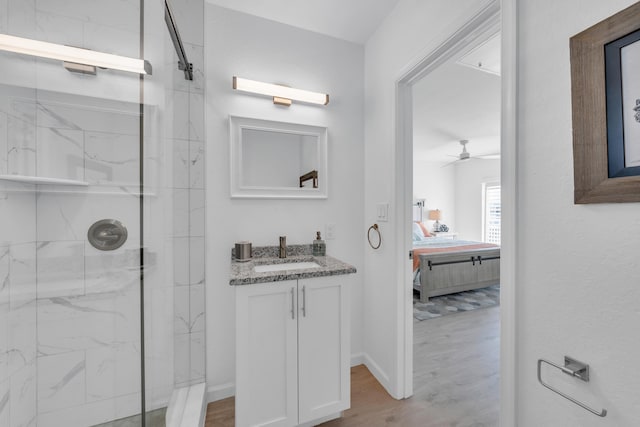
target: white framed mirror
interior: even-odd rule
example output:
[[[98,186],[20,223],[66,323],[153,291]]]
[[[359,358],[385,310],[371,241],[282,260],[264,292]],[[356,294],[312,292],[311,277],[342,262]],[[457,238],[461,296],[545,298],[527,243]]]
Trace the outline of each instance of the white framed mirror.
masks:
[[[229,116],[230,132],[231,198],[327,198],[328,178],[327,169],[327,128],[323,127],[234,116]]]

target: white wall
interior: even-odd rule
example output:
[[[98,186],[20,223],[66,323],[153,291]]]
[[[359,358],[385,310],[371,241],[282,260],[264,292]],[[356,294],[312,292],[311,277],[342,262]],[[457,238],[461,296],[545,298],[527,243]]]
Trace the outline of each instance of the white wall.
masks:
[[[376,223],[376,203],[394,201],[395,86],[395,82],[417,61],[439,45],[489,1],[485,0],[466,0],[453,3],[445,0],[401,0],[396,7],[365,46],[365,114],[367,118],[365,128],[365,223]],[[399,363],[399,346],[402,329],[398,322],[398,311],[405,301],[399,301],[397,284],[398,256],[405,249],[398,246],[395,234],[398,219],[395,211],[390,211],[390,222],[380,224],[384,242],[380,250],[374,251],[365,242],[365,281],[368,290],[364,295],[364,321],[366,326],[364,346],[368,365],[387,390],[395,397],[403,396],[401,379],[397,375]]]
[[[288,244],[311,244],[317,230],[323,231],[326,223],[335,223],[336,238],[327,241],[327,253],[355,266],[359,272],[350,278],[352,283],[352,353],[357,354],[362,351],[362,334],[363,242],[365,230],[362,216],[363,196],[363,86],[362,79],[364,50],[361,46],[207,4],[205,16],[207,185],[207,380],[211,398],[216,398],[232,392],[235,374],[234,289],[229,285],[230,251],[236,241],[249,240],[256,246],[278,244],[278,236],[286,235]],[[294,122],[328,127],[329,198],[325,200],[240,200],[230,198],[228,115],[244,116],[277,121]],[[234,92],[231,83],[234,75],[267,82],[280,82],[294,87],[330,93],[331,101],[326,107],[295,103],[289,108],[274,105],[269,98]]]
[[[440,209],[442,214],[442,219],[440,222],[448,225],[451,231],[457,231],[455,218],[456,206],[455,166],[442,167],[444,163],[428,162],[421,162],[415,161],[413,171],[413,186],[414,201],[417,199],[425,199],[424,222],[431,230],[435,221],[428,220],[428,210]]]
[[[451,229],[459,234],[458,238],[468,240],[483,241],[483,183],[492,183],[500,181],[500,160],[473,160],[458,163],[455,167],[455,229]]]
[[[440,163],[414,161],[413,178],[413,189],[414,199],[426,199],[425,222],[431,228],[434,221],[427,221],[428,210],[439,209],[443,212],[440,222],[447,225],[452,232],[458,233],[458,239],[482,241],[482,218],[483,205],[482,184],[489,182],[500,182],[500,160],[472,160],[445,167]]]
[[[519,45],[518,98],[518,207],[517,338],[517,392],[518,426],[580,426],[633,426],[639,423],[640,370],[636,368],[640,355],[640,332],[638,238],[640,231],[640,204],[573,205],[573,175],[569,38],[579,32],[632,4],[633,0],[614,0],[603,2],[596,0],[542,0],[536,2],[518,1]],[[564,355],[570,355],[591,365],[591,383],[580,383],[555,371],[544,375],[567,392],[597,408],[606,407],[610,412],[604,420],[592,415],[539,385],[536,378],[536,360],[544,357],[561,364]]]

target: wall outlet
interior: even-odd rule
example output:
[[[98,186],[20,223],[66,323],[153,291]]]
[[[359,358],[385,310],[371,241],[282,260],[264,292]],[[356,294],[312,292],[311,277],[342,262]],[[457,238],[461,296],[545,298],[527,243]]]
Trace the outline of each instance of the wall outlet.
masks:
[[[378,222],[386,222],[390,219],[388,219],[389,204],[387,203],[378,203],[376,209],[376,213],[377,211],[376,217]]]
[[[335,223],[327,223],[325,226],[325,239],[329,240],[334,239],[335,239],[336,225]]]

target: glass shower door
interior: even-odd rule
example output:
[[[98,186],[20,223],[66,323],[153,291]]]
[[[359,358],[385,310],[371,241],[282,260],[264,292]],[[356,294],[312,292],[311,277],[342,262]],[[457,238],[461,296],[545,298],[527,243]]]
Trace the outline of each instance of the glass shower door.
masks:
[[[144,426],[142,413],[158,409],[150,418],[163,425],[162,412],[170,394],[173,364],[171,335],[161,336],[160,331],[145,338],[143,325],[145,293],[154,302],[150,309],[170,309],[158,322],[170,320],[172,293],[165,289],[164,251],[171,246],[161,230],[166,225],[161,213],[145,225],[145,209],[154,209],[166,202],[160,177],[162,153],[151,138],[160,136],[164,93],[162,78],[146,82],[136,73],[102,68],[81,72],[72,63],[63,68],[62,61],[2,51],[0,55],[0,257],[0,426],[93,426],[125,419]],[[155,13],[155,19],[162,24],[162,9],[151,3],[145,10],[143,1],[110,2],[78,0],[10,0],[0,3],[0,33],[132,58],[141,58],[150,44],[142,43],[144,15]],[[122,228],[94,227],[93,242],[89,237],[91,226],[105,219]],[[144,380],[153,379],[153,387],[144,387]],[[127,236],[121,246],[111,244],[122,239]],[[145,239],[145,234],[154,232],[154,238]],[[151,347],[145,355],[145,343]]]

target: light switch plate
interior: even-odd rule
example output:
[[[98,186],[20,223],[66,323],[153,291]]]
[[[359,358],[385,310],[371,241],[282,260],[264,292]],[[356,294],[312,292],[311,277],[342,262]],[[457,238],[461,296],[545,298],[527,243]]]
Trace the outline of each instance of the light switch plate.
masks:
[[[336,230],[336,224],[334,223],[327,223],[325,226],[325,239],[330,240],[334,239],[337,237],[335,236]]]
[[[381,203],[377,204],[377,215],[376,217],[378,222],[386,222],[390,219],[388,219],[389,204],[387,203]]]

